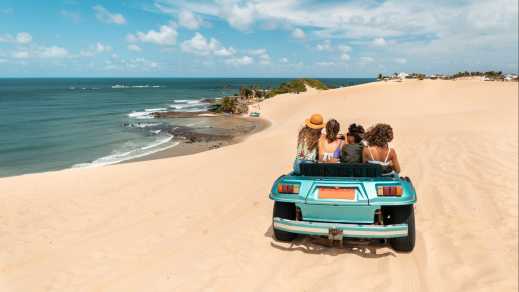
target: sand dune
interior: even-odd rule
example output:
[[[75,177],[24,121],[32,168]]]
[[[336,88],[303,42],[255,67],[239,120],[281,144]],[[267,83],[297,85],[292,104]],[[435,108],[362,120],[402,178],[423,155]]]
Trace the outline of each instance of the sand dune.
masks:
[[[351,291],[375,289],[379,291],[518,291],[518,83],[425,80],[424,81],[382,82],[320,92],[314,90],[298,95],[280,95],[261,104],[261,114],[272,122],[272,126],[238,144],[194,155],[87,169],[77,169],[0,179],[0,291]],[[393,124],[395,131],[394,146],[398,151],[404,174],[412,177],[417,188],[417,246],[411,254],[400,254],[383,245],[347,245],[343,248],[328,248],[320,239],[304,238],[292,244],[280,243],[272,239],[271,220],[272,203],[268,198],[269,189],[276,176],[289,171],[294,154],[296,133],[305,117],[314,112],[338,119],[344,128],[353,121],[368,125],[381,121]]]

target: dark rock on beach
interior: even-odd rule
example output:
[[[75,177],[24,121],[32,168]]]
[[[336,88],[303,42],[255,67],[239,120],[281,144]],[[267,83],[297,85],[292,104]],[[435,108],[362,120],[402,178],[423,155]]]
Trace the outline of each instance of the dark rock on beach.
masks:
[[[188,143],[208,142],[229,140],[233,138],[234,136],[230,134],[208,132],[204,132],[199,129],[187,127],[180,126],[169,129],[169,133],[177,137],[181,137],[185,139],[187,144]]]
[[[151,115],[155,118],[190,118],[199,117],[202,115],[206,115],[211,114],[209,115],[214,115],[214,113],[209,111],[193,112],[186,112],[171,111],[167,112],[155,112]]]

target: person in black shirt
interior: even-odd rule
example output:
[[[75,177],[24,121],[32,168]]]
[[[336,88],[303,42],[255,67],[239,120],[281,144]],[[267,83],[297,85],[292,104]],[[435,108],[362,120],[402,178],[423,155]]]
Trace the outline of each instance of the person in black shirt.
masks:
[[[343,145],[341,153],[340,161],[344,163],[363,163],[362,155],[364,146],[363,141],[363,136],[365,131],[362,125],[358,125],[354,123],[349,126],[347,134],[347,144]]]

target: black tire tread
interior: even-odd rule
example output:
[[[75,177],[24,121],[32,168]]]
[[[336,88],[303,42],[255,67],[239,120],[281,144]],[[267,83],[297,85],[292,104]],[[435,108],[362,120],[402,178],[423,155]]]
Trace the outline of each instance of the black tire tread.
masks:
[[[392,224],[400,224],[404,223],[408,224],[408,237],[392,238],[389,241],[391,246],[395,251],[404,252],[410,252],[414,249],[415,243],[415,227],[414,208],[412,204],[407,206],[403,206],[397,209],[392,213],[393,217],[391,221]]]
[[[294,220],[296,216],[295,205],[294,203],[279,202],[275,202],[273,209],[273,217],[278,217],[283,219]],[[279,241],[289,242],[297,238],[297,234],[284,231],[273,228],[274,234],[275,239]]]

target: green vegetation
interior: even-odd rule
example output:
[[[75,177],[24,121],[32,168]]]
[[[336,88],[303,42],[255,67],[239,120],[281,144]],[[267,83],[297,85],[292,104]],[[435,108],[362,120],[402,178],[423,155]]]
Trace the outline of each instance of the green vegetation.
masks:
[[[306,85],[321,90],[327,90],[328,86],[318,80],[312,79],[296,79],[298,80],[293,80],[289,82],[283,83],[278,87],[271,90],[266,96],[266,98],[269,98],[279,94],[290,93],[298,93],[306,91]]]
[[[462,72],[459,72],[451,76],[453,78],[463,77],[474,76],[484,76],[488,78],[497,79],[503,79],[504,77],[502,73],[502,71],[497,71],[477,72],[473,72],[466,71]]]
[[[248,101],[237,96],[228,96],[215,103],[209,111],[220,113],[224,113],[241,114],[248,112]]]
[[[282,84],[278,87],[270,90],[263,89],[256,85],[240,87],[239,93],[234,94],[234,96],[229,96],[225,97],[221,100],[213,105],[211,111],[222,113],[230,113],[237,114],[246,113],[248,110],[248,105],[258,98],[269,98],[279,94],[288,93],[298,93],[306,91],[306,85],[320,90],[324,90],[328,89],[328,86],[318,80],[310,79],[297,79]]]

